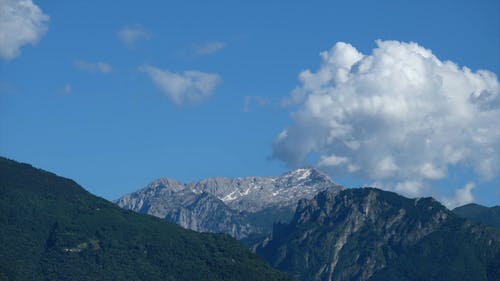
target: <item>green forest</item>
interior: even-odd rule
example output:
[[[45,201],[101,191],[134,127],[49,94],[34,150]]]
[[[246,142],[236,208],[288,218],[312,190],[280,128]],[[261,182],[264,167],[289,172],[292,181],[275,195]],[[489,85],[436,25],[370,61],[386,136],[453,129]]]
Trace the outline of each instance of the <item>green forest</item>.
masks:
[[[73,181],[39,169],[1,157],[0,162],[0,280],[151,280],[292,280],[287,275],[272,268],[231,237],[226,235],[198,233],[176,226],[161,219],[124,210],[105,200],[89,193]]]

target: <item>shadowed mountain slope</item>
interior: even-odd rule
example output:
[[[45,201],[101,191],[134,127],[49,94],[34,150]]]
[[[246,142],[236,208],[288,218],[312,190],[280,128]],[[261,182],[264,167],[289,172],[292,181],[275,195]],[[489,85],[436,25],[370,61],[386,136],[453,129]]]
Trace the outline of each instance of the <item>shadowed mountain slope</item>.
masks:
[[[459,216],[473,221],[478,222],[499,228],[500,228],[500,206],[487,207],[472,203],[453,209],[453,212]]]
[[[273,269],[248,251],[235,240],[226,235],[202,234],[187,230],[158,218],[140,214],[122,209],[112,203],[90,194],[73,181],[5,158],[0,158],[0,280],[180,280],[290,280],[287,276]]]
[[[337,194],[326,191],[319,194],[313,199],[300,201],[293,219],[289,224],[276,224],[272,237],[265,241],[256,249],[257,253],[266,259],[275,267],[288,272],[303,281],[382,280],[414,281],[427,280],[500,280],[500,231],[496,229],[461,219],[432,198],[409,199],[393,193],[371,188],[346,189]]]

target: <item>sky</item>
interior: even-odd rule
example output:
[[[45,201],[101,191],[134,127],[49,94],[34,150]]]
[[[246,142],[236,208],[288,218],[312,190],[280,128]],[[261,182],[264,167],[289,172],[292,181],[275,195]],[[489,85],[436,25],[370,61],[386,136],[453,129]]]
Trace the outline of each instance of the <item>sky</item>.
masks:
[[[500,204],[500,28],[500,4],[497,0],[461,1],[119,1],[94,1],[0,0],[0,155],[36,166],[75,180],[92,193],[111,200],[141,188],[158,177],[169,177],[188,182],[216,176],[236,177],[278,175],[296,167],[313,166],[328,172],[335,181],[347,187],[374,186],[412,197],[433,196],[450,207],[474,202],[490,206]]]

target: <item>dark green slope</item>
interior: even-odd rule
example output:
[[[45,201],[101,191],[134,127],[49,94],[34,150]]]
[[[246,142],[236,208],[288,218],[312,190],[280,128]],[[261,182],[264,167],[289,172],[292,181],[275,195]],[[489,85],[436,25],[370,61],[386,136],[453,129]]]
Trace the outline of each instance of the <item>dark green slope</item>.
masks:
[[[459,216],[473,221],[478,222],[499,228],[500,228],[500,206],[487,207],[472,203],[453,209],[453,212]]]
[[[202,234],[186,230],[157,218],[124,210],[107,201],[92,195],[71,180],[59,177],[51,173],[0,157],[0,280],[216,280],[290,280],[283,274],[273,269],[242,247],[236,240],[224,235]]]
[[[453,280],[484,281],[493,281],[500,280],[500,232],[495,232],[490,229],[486,229],[481,225],[469,222],[457,221],[444,224],[438,231],[429,235],[408,249],[402,251],[398,258],[391,261],[386,268],[374,274],[370,281],[385,281],[389,280],[408,281],[426,281],[430,280],[441,281]]]
[[[489,280],[500,280],[500,230],[468,221],[458,217],[432,198],[408,199],[393,193],[371,188],[345,189],[337,195],[327,192],[320,193],[313,200],[301,200],[293,219],[289,224],[277,224],[270,239],[257,248],[257,253],[267,259],[271,264],[279,269],[289,272],[303,281],[350,280],[390,281]]]

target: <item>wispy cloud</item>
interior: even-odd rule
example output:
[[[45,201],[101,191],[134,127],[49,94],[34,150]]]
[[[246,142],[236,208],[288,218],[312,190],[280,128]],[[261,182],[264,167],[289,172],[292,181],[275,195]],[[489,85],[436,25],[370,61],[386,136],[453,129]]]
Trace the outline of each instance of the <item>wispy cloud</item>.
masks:
[[[260,107],[265,107],[269,105],[270,104],[270,100],[268,97],[260,96],[245,96],[244,98],[244,102],[242,110],[244,112],[251,112],[252,103]]]
[[[497,127],[500,116],[500,84],[495,74],[485,70],[473,71],[449,61],[442,61],[429,50],[417,44],[394,41],[377,41],[377,47],[368,55],[362,54],[351,45],[341,42],[336,44],[329,50],[321,53],[321,63],[317,71],[306,70],[299,74],[300,83],[285,103],[297,105],[298,109],[292,115],[293,123],[278,136],[273,144],[274,156],[291,166],[304,165],[307,159],[318,159],[316,163],[333,175],[350,174],[370,182],[378,182],[383,187],[390,187],[406,195],[417,196],[434,191],[427,189],[436,181],[445,179],[455,168],[466,166],[474,170],[476,176],[486,179],[496,177],[500,172],[500,135]],[[473,187],[470,185],[460,193],[458,202],[468,202]]]
[[[71,95],[72,91],[72,87],[71,84],[67,83],[69,84],[64,85],[64,87],[59,91],[59,95],[60,95],[64,96]]]
[[[41,9],[30,0],[0,0],[0,57],[8,60],[16,57],[20,54],[20,50],[24,45],[29,44],[35,45],[47,31],[48,29],[49,16],[43,13]]]
[[[111,72],[112,71],[112,67],[109,63],[105,62],[92,62],[80,60],[76,60],[75,65],[81,70],[94,73],[99,73],[106,74]]]
[[[159,88],[172,102],[178,106],[198,104],[208,100],[212,95],[217,85],[221,83],[222,79],[218,74],[208,73],[192,70],[185,71],[181,73],[176,73],[165,70],[149,65],[141,66],[140,70],[148,74],[153,81]]]
[[[151,39],[151,33],[146,30],[141,26],[137,25],[135,26],[127,26],[121,29],[117,34],[120,40],[124,43],[131,47],[135,45],[138,41]]]
[[[227,45],[226,43],[219,41],[211,41],[213,42],[208,42],[201,44],[196,45],[193,47],[193,51],[195,55],[202,56],[215,54],[225,48]]]

